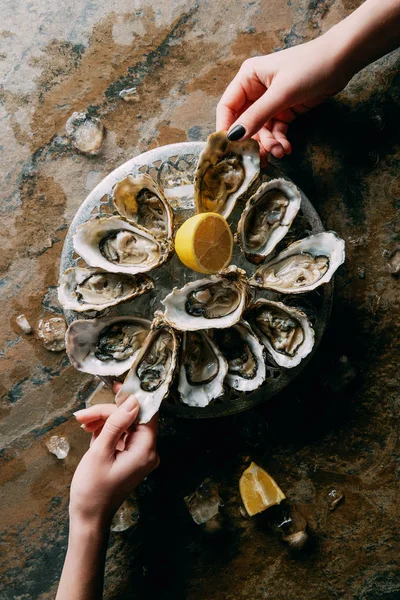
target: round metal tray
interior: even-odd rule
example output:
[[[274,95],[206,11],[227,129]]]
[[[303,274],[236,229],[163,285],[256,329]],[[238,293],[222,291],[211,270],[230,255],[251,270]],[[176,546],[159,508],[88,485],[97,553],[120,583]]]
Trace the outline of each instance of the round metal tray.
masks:
[[[61,257],[60,274],[69,267],[86,264],[74,251],[72,238],[77,226],[98,214],[107,215],[116,212],[112,204],[111,191],[115,183],[129,174],[148,173],[164,191],[174,213],[176,229],[186,219],[194,214],[193,193],[193,181],[199,155],[204,147],[205,142],[188,142],[159,147],[129,160],[105,177],[86,198],[75,215],[66,237]],[[284,369],[271,366],[264,386],[252,393],[242,394],[227,390],[226,395],[205,408],[188,407],[180,402],[174,389],[162,406],[162,410],[173,415],[190,418],[207,418],[233,414],[250,408],[272,397],[288,385],[305,367],[318,347],[329,318],[332,301],[333,284],[329,283],[308,294],[289,296],[266,291],[256,291],[254,296],[282,300],[289,304],[299,306],[309,314],[315,328],[315,345],[311,354],[296,368]],[[162,309],[161,301],[173,287],[182,287],[185,283],[205,277],[186,268],[175,255],[166,265],[149,273],[155,281],[154,290],[134,300],[106,310],[101,315],[140,315],[151,320],[155,310]],[[301,208],[287,235],[277,247],[278,251],[294,241],[310,234],[324,231],[320,218],[309,200],[301,193],[302,199]],[[250,276],[257,268],[244,258],[236,243],[231,263],[243,268]],[[288,178],[271,164],[260,173],[261,182],[276,177]],[[243,202],[239,202],[229,219],[233,233],[243,208]],[[80,314],[70,311],[64,311],[68,325],[72,320],[97,316],[93,313]],[[254,189],[260,184],[259,180]]]

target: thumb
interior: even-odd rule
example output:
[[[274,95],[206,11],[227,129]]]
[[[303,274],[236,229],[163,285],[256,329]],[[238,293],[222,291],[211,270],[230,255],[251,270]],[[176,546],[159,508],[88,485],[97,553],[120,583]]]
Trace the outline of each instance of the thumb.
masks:
[[[137,417],[139,410],[139,405],[137,399],[132,395],[127,398],[127,399],[106,421],[101,432],[91,447],[96,448],[103,451],[107,454],[112,454],[114,453],[123,433],[132,425]]]
[[[231,141],[244,140],[253,136],[272,118],[278,113],[288,107],[289,103],[289,99],[288,94],[283,91],[276,85],[272,84],[265,93],[245,110],[229,129],[228,137]]]

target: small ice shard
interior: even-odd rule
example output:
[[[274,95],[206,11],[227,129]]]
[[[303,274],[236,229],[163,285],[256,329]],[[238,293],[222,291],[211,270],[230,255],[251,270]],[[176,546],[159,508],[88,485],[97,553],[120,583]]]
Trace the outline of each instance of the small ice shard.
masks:
[[[99,119],[94,117],[89,116],[83,112],[74,112],[67,121],[66,126],[66,132],[74,147],[81,153],[91,155],[96,155],[101,147],[104,135],[104,128]]]
[[[32,328],[25,315],[24,314],[20,314],[20,315],[16,317],[16,322],[18,326],[19,326],[23,333],[27,334],[31,333],[32,329]]]
[[[396,250],[391,256],[389,259],[388,264],[388,269],[390,273],[394,275],[398,275],[400,272],[400,250]]]
[[[38,325],[38,334],[43,343],[44,347],[48,350],[55,352],[61,351],[65,349],[65,341],[66,325],[65,320],[61,317],[46,317],[39,320]]]
[[[331,512],[333,512],[337,507],[344,499],[345,498],[344,494],[341,490],[333,489],[328,493],[328,507]]]
[[[136,94],[136,89],[137,88],[134,87],[130,88],[124,89],[119,92],[119,97],[120,97],[126,102],[130,102],[138,100],[138,96]]]
[[[219,494],[217,485],[208,478],[202,482],[193,493],[185,497],[184,500],[189,511],[195,523],[200,525],[209,521],[217,517],[221,503],[221,499]]]
[[[115,514],[110,527],[111,531],[116,532],[121,532],[126,530],[137,525],[140,517],[139,509],[136,503],[132,498],[128,498],[120,507]]]
[[[70,446],[66,438],[60,436],[54,435],[46,442],[46,446],[51,453],[55,455],[59,459],[65,459],[69,452]]]

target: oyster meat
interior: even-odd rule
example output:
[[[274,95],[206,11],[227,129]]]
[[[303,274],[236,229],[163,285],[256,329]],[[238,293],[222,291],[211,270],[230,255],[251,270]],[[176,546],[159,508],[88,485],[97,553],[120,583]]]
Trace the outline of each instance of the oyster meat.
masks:
[[[78,370],[100,376],[112,376],[117,377],[127,371],[132,364],[136,354],[142,346],[150,328],[151,322],[140,317],[120,316],[85,320],[78,320],[71,323],[66,334],[66,351],[73,366]]]
[[[136,397],[140,405],[139,418],[139,423],[147,423],[158,410],[162,401],[168,394],[175,373],[179,343],[179,339],[176,332],[163,321],[162,317],[157,316],[153,322],[150,332],[143,346],[135,358],[122,387],[116,397],[116,403],[120,406],[132,393]]]
[[[146,230],[129,222],[124,218],[117,216],[109,217],[94,217],[78,227],[73,237],[74,249],[90,266],[99,267],[109,272],[134,274],[148,271],[163,264],[170,256],[173,250],[172,242],[167,240],[161,241],[157,240]]]
[[[338,267],[344,262],[345,254],[344,241],[333,232],[322,232],[293,243],[271,260],[259,267],[250,280],[250,284],[257,287],[274,290],[279,292],[292,294],[308,292],[329,281]]]
[[[153,289],[154,283],[150,277],[143,274],[129,275],[106,272],[99,268],[87,268],[73,267],[66,270],[62,276],[58,290],[58,298],[63,308],[79,312],[92,311],[101,311],[107,308],[132,299]]]
[[[232,211],[238,198],[242,196],[257,177],[260,169],[259,149],[257,141],[251,139],[243,142],[233,142],[227,139],[227,132],[222,131],[209,135],[206,146],[200,155],[195,177],[194,190],[194,198],[197,213],[208,212],[216,212],[227,218]]]
[[[261,185],[253,196],[247,202],[238,224],[238,229],[236,238],[244,254],[249,261],[258,264],[272,251],[281,239],[285,236],[298,212],[301,202],[301,194],[295,185],[283,179],[274,179]]]
[[[176,288],[161,302],[165,307],[165,321],[180,331],[194,331],[203,329],[228,327],[239,321],[250,300],[250,288],[247,282],[246,273],[241,269],[233,265],[208,279],[198,280],[187,284],[181,289]]]
[[[255,390],[263,383],[266,377],[266,370],[264,352],[264,348],[246,321],[242,320],[228,329],[215,330],[213,334],[217,344],[222,353],[228,362],[228,372],[226,377],[226,381],[229,386],[239,391],[248,392]]]
[[[130,175],[117,183],[113,190],[113,199],[115,207],[121,215],[130,221],[134,222],[148,230],[155,238],[160,239],[167,237],[171,237],[173,232],[173,216],[171,208],[166,199],[163,192],[156,184],[150,176],[146,174],[142,174],[135,177]]]
[[[182,348],[178,390],[180,394],[182,402],[190,406],[203,407],[207,406],[212,400],[222,395],[224,390],[223,384],[228,368],[227,362],[214,342],[206,331],[201,331],[184,332]]]
[[[311,352],[314,345],[314,331],[306,314],[298,309],[286,305],[280,302],[271,301],[266,299],[259,299],[249,310],[251,324],[276,364],[282,367],[291,368],[296,366]]]

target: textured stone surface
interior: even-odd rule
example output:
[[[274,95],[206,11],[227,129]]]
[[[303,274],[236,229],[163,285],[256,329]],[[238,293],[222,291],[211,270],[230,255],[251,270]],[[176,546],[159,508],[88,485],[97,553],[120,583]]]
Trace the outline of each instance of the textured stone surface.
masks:
[[[136,598],[237,600],[241,599],[308,600],[344,598],[364,600],[394,600],[400,597],[400,576],[397,570],[398,506],[397,430],[398,426],[398,278],[389,272],[388,263],[398,249],[400,194],[398,154],[399,108],[398,53],[394,53],[360,73],[337,99],[308,114],[292,128],[293,154],[280,165],[301,186],[319,211],[326,227],[338,231],[347,241],[347,260],[336,278],[335,304],[330,327],[316,358],[297,382],[285,393],[257,411],[218,421],[164,423],[160,444],[161,466],[139,492],[141,519],[137,528],[112,536],[108,558],[105,598]],[[2,215],[0,290],[4,316],[0,336],[1,366],[0,597],[53,599],[66,547],[68,490],[72,474],[89,440],[70,415],[83,404],[92,379],[74,371],[64,353],[46,352],[35,333],[23,336],[14,319],[23,312],[35,328],[40,316],[61,313],[55,297],[59,258],[66,229],[83,198],[104,175],[129,158],[156,145],[205,138],[213,129],[216,102],[244,59],[311,39],[351,12],[359,0],[215,2],[187,0],[163,1],[156,5],[144,1],[93,3],[86,0],[25,3],[6,0],[2,7],[0,112]],[[240,514],[238,479],[251,458],[266,468],[307,518],[314,543],[302,554],[292,555],[262,520],[245,520]],[[182,500],[209,475],[218,485],[223,503],[220,529],[211,535],[194,524]],[[107,131],[98,157],[78,155],[65,137],[65,121],[76,110],[99,117]],[[53,435],[66,436],[72,449],[62,462],[48,452],[45,443]],[[346,498],[330,513],[327,498],[332,489],[340,489]],[[120,90],[136,87],[137,101],[128,103],[119,98]],[[352,370],[343,370],[345,355]]]

